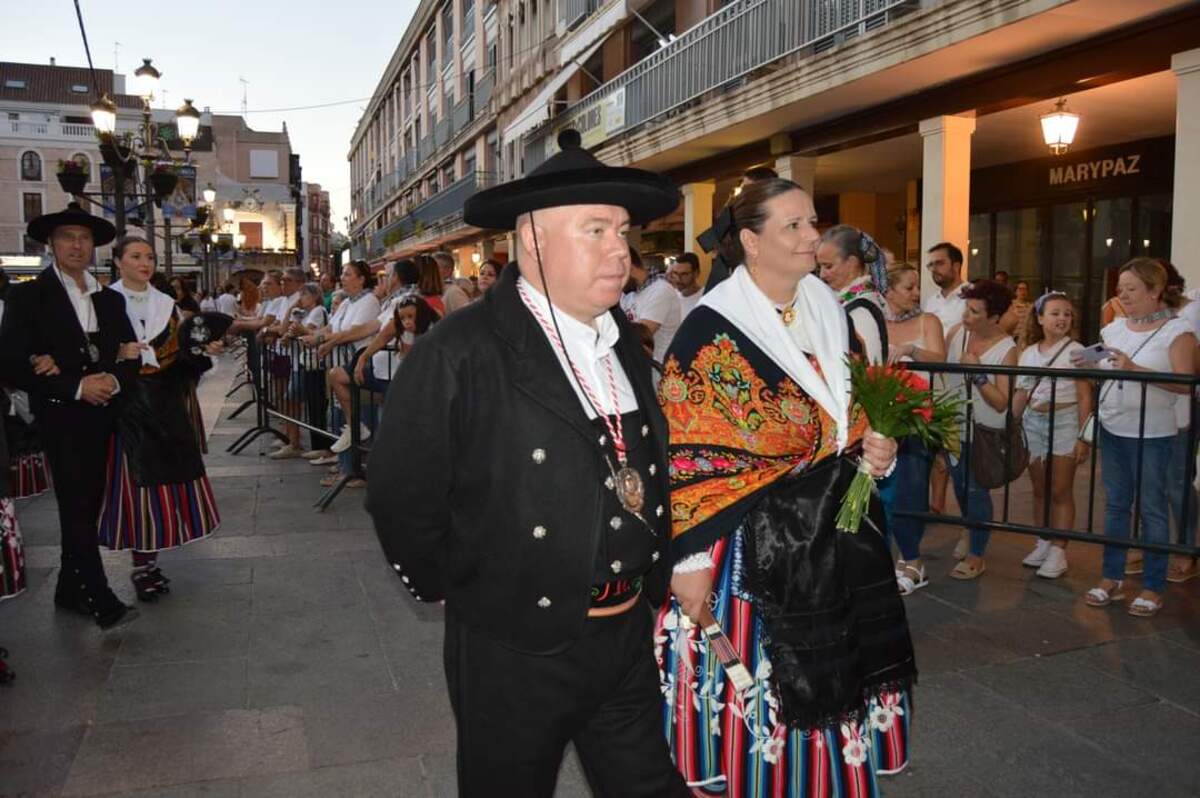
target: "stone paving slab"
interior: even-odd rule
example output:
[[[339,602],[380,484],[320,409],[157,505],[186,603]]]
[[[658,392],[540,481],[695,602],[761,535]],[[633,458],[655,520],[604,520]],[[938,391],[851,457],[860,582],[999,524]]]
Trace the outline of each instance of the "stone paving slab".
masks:
[[[31,580],[26,595],[0,606],[0,643],[10,649],[19,680],[0,692],[0,795],[116,795],[164,798],[234,798],[266,796],[455,796],[454,733],[442,672],[442,608],[413,603],[382,557],[360,491],[344,491],[324,514],[314,511],[322,470],[299,460],[270,461],[266,436],[235,457],[224,450],[253,420],[252,410],[228,421],[236,404],[223,396],[234,369],[223,362],[200,388],[206,421],[213,429],[209,472],[222,513],[222,527],[214,537],[161,556],[174,592],[156,603],[140,605],[141,618],[124,628],[103,634],[80,617],[56,612],[51,601],[58,564],[57,514],[52,494],[19,503]],[[931,585],[906,600],[922,678],[915,695],[912,766],[882,783],[885,796],[1090,796],[1114,794],[1168,796],[1200,794],[1194,761],[1200,735],[1200,582],[1169,588],[1164,612],[1150,621],[1131,618],[1119,607],[1095,611],[1080,596],[1098,579],[1100,547],[1072,544],[1070,572],[1061,580],[1041,580],[1019,563],[1033,542],[1016,534],[994,534],[985,577],[972,583],[947,579],[959,530],[934,527],[924,542]],[[567,752],[556,795],[570,798],[589,795],[574,752]],[[115,591],[132,602],[128,555],[103,555]],[[1010,496],[1015,521],[1029,508],[1028,487],[1018,482]]]

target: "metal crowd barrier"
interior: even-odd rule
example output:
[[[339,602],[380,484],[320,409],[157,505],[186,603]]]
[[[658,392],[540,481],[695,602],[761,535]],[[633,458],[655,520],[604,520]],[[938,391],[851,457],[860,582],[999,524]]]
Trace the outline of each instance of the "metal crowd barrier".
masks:
[[[343,425],[350,426],[350,446],[339,460],[342,475],[313,505],[319,512],[327,509],[351,480],[365,478],[364,463],[372,440],[379,427],[384,390],[358,384],[354,377],[354,365],[361,350],[349,345],[335,347],[325,358],[318,357],[316,351],[292,337],[265,342],[251,332],[242,336],[246,346],[246,369],[254,394],[251,400],[256,406],[256,425],[243,433],[227,450],[237,455],[259,436],[269,434],[287,442],[287,435],[277,424],[292,424],[309,434],[312,449],[326,449],[340,436]],[[342,368],[350,377],[348,408],[339,408],[327,386],[327,373],[334,368]],[[383,349],[391,373],[399,362],[395,350]]]
[[[1011,496],[1013,484],[1024,477],[1024,471],[1002,487],[991,490],[994,508],[997,491],[1002,495],[1000,520],[978,521],[967,518],[970,491],[963,491],[968,501],[957,516],[942,513],[895,510],[894,515],[965,528],[978,527],[993,531],[1011,532],[1045,538],[1103,544],[1135,549],[1200,557],[1200,548],[1190,532],[1196,524],[1197,498],[1195,489],[1197,440],[1199,436],[1197,393],[1200,378],[1194,376],[1140,371],[1132,372],[1090,368],[1071,369],[919,362],[908,364],[913,372],[964,376],[966,432],[962,441],[961,455],[969,468],[973,435],[973,402],[975,387],[968,377],[979,374],[1008,376],[1008,404],[1005,414],[1006,425],[1013,424],[1012,409],[1017,377],[1026,376],[1049,381],[1051,394],[1047,423],[1049,430],[1046,454],[1054,452],[1056,402],[1059,380],[1086,380],[1090,381],[1095,417],[1093,441],[1087,466],[1087,493],[1086,522],[1081,529],[1061,529],[1050,526],[1053,470],[1047,455],[1044,481],[1042,514],[1043,525],[1011,521]],[[1172,510],[1176,510],[1176,542],[1158,543],[1140,539],[1146,419],[1146,399],[1151,386],[1156,383],[1191,386],[1184,474],[1161,474],[1164,480],[1184,479],[1183,498],[1178,508],[1166,507],[1169,527]],[[1097,475],[1101,471],[1099,398],[1109,383],[1132,383],[1140,394],[1139,431],[1135,463],[1134,496],[1131,513],[1132,529],[1129,538],[1113,538],[1095,530],[1096,518]],[[1011,464],[1011,450],[1005,446],[1006,467]],[[1075,527],[1079,527],[1077,511]]]

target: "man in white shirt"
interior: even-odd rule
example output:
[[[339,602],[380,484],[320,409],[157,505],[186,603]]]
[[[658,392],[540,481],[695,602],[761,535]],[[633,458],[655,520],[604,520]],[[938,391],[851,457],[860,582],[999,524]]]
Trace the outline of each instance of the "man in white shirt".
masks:
[[[470,303],[470,299],[464,291],[456,283],[454,277],[455,265],[453,257],[447,252],[437,252],[432,255],[437,264],[444,285],[442,297],[446,317]]]
[[[643,327],[654,338],[653,359],[660,364],[664,361],[667,349],[681,322],[681,308],[678,294],[661,271],[650,272],[643,264],[639,253],[631,245],[630,250],[632,266],[630,274],[638,289],[627,312],[631,321]]]
[[[940,290],[922,300],[922,311],[938,316],[944,330],[949,330],[962,321],[962,315],[966,303],[960,294],[965,284],[962,278],[963,262],[963,252],[955,245],[947,242],[941,242],[928,249],[929,259],[927,266],[933,280]]]
[[[681,313],[680,322],[696,307],[703,295],[702,287],[699,283],[699,258],[693,253],[685,252],[677,256],[674,263],[668,269],[668,279],[679,294],[680,298]]]
[[[523,179],[479,192],[468,200],[462,214],[467,225],[515,232],[517,268],[507,268],[485,298],[437,324],[408,353],[390,388],[382,424],[370,454],[368,502],[384,550],[400,580],[419,601],[446,600],[445,672],[458,735],[458,785],[462,795],[551,796],[566,744],[573,740],[597,794],[632,798],[685,798],[691,795],[672,763],[661,728],[661,700],[651,643],[650,608],[664,600],[669,525],[665,422],[655,397],[647,358],[625,320],[614,309],[630,267],[626,230],[669,214],[679,203],[678,191],[668,180],[640,170],[607,168],[582,148],[577,132],[559,136],[561,150]]]
[[[223,288],[221,293],[216,299],[216,311],[234,318],[237,318],[237,300],[234,287],[232,283],[227,283]]]

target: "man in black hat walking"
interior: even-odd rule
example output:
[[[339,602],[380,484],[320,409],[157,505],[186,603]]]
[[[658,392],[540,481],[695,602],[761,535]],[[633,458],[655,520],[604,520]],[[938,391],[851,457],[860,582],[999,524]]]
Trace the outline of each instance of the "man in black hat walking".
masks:
[[[369,461],[368,505],[389,562],[418,601],[446,600],[445,669],[458,732],[459,795],[552,796],[566,743],[573,742],[595,794],[625,798],[690,795],[669,757],[662,730],[659,684],[653,656],[650,604],[662,604],[667,586],[669,526],[665,425],[652,386],[649,362],[626,318],[614,308],[631,269],[625,230],[671,213],[680,201],[677,188],[648,171],[606,167],[582,149],[573,131],[559,138],[563,149],[526,178],[473,195],[463,210],[466,222],[481,228],[516,230],[518,269],[507,269],[485,298],[438,323],[407,355],[389,393],[381,427]]]
[[[99,285],[87,270],[96,246],[111,242],[115,236],[114,226],[71,203],[65,211],[38,217],[28,224],[28,236],[51,246],[54,262],[33,280],[11,287],[0,331],[0,358],[7,381],[28,392],[40,430],[55,486],[61,526],[61,567],[55,597],[55,605],[90,615],[104,629],[137,616],[109,588],[98,551],[97,524],[105,482],[105,462],[114,421],[114,404],[124,385],[131,385],[137,374],[140,358],[118,360],[120,345],[137,341],[126,314],[122,296]]]

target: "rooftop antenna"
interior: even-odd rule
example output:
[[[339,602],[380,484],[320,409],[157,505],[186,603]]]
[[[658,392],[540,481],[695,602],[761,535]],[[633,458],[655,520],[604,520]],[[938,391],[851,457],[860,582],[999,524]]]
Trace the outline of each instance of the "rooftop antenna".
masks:
[[[250,82],[239,75],[238,81],[242,84],[243,90],[243,95],[241,107],[241,113],[244,118],[247,114],[248,109],[247,96],[247,87]]]
[[[114,73],[119,72],[118,61],[118,54],[121,43],[118,41],[114,41],[113,53],[114,55],[114,65],[113,69]]]

